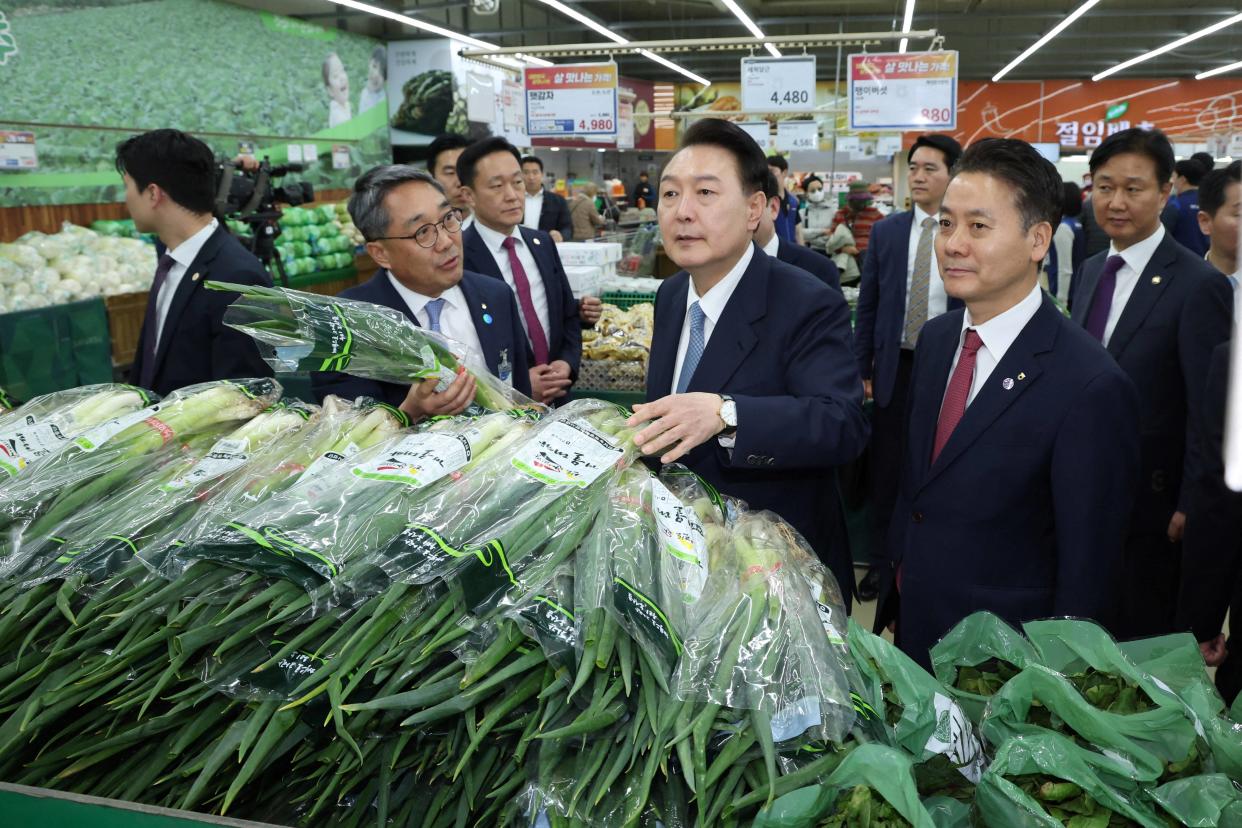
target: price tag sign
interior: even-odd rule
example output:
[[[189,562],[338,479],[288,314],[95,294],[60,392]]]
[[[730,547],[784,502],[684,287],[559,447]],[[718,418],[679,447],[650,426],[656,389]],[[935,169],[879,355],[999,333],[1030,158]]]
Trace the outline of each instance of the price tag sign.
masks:
[[[814,108],[816,85],[816,60],[814,55],[782,58],[742,58],[741,66],[742,109],[746,111],[773,112],[805,112]]]
[[[553,67],[526,67],[524,71],[527,133],[533,137],[580,135],[615,135],[618,129],[618,76],[616,63],[601,64],[558,65]]]
[[[771,137],[770,126],[767,121],[758,121],[754,122],[741,122],[737,124],[754,139],[762,150],[766,153],[774,149]]]
[[[860,139],[856,136],[840,136],[836,138],[835,151],[841,153],[857,153],[861,151],[861,144]]]
[[[39,168],[36,150],[35,136],[33,132],[0,131],[0,170],[30,170]]]
[[[882,156],[891,156],[900,152],[902,148],[902,141],[900,135],[884,135],[877,138],[876,150],[876,154]]]
[[[956,128],[957,104],[958,55],[955,50],[942,52],[869,54],[851,55],[849,61],[850,107],[849,128],[856,131],[871,130],[952,130]]]
[[[777,123],[776,149],[784,151],[814,151],[819,149],[819,140],[818,123],[814,121],[783,121]]]

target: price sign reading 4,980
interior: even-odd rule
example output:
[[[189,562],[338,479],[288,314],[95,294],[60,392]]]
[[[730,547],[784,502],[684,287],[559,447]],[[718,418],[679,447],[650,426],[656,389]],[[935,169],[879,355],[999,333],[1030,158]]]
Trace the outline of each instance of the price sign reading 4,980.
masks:
[[[815,107],[816,73],[816,60],[813,55],[783,58],[742,58],[741,63],[742,109],[751,112],[808,112]]]
[[[850,130],[949,130],[956,129],[958,53],[953,51],[938,52],[869,54],[851,55],[849,61],[850,97]]]
[[[559,65],[552,67],[527,67],[524,71],[527,133],[532,136],[616,135],[618,120],[617,69],[615,63],[600,64]]]

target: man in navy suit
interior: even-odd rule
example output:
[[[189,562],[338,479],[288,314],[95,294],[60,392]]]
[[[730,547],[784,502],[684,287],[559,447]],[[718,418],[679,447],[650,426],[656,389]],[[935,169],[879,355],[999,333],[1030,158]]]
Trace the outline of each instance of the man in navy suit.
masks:
[[[876,223],[872,228],[861,276],[854,335],[854,347],[867,398],[873,400],[869,485],[872,559],[883,552],[896,494],[896,484],[905,434],[904,423],[914,350],[923,323],[961,305],[946,293],[933,251],[939,207],[950,178],[950,171],[962,153],[956,140],[937,133],[918,137],[910,153],[908,178],[915,209],[897,213]],[[874,566],[860,584],[860,598],[868,601],[877,595],[883,570]],[[893,608],[881,607],[877,615],[877,628],[887,624]]]
[[[381,268],[370,281],[342,292],[341,298],[368,301],[402,312],[413,324],[441,333],[482,356],[490,372],[529,395],[524,338],[513,297],[506,287],[491,279],[462,269],[461,214],[452,206],[444,189],[430,174],[400,164],[373,168],[357,181],[348,205],[351,218],[367,240],[367,251]],[[386,383],[333,372],[312,373],[312,386],[320,401],[330,393],[349,399],[365,395],[400,408],[414,418],[461,413],[475,396],[475,379],[463,372],[444,389],[435,378],[413,385]]]
[[[474,143],[458,156],[456,168],[462,186],[474,203],[476,221],[463,235],[466,269],[502,280],[516,294],[521,322],[530,348],[529,375],[533,398],[540,402],[551,403],[566,396],[577,374],[581,358],[581,325],[578,307],[551,237],[545,232],[521,226],[525,208],[525,188],[518,150],[502,137],[492,137]]]
[[[158,235],[158,263],[129,381],[163,394],[188,385],[222,379],[272,375],[251,337],[223,325],[224,310],[239,297],[235,293],[211,291],[202,287],[208,278],[248,285],[270,286],[272,281],[260,262],[213,216],[216,160],[208,145],[178,130],[160,129],[130,138],[117,146],[116,165],[124,180],[126,206],[139,231]]]
[[[1188,495],[1182,484],[1195,479],[1202,461],[1201,428],[1205,384],[1212,350],[1231,336],[1232,294],[1228,281],[1204,260],[1178,243],[1161,224],[1160,215],[1169,198],[1174,160],[1172,147],[1161,132],[1131,129],[1109,136],[1090,156],[1095,218],[1111,239],[1110,249],[1086,260],[1074,290],[1073,319],[1104,345],[1138,389],[1141,406],[1142,471],[1127,542],[1121,593],[1121,613],[1113,632],[1122,638],[1173,632]]]
[[[790,242],[776,234],[775,223],[780,207],[779,184],[774,174],[769,173],[765,189],[768,205],[761,215],[760,222],[755,234],[755,241],[766,254],[805,271],[841,293],[839,272],[834,262],[826,256],[807,247]]]
[[[542,160],[536,156],[530,155],[521,158],[521,167],[525,188],[525,210],[522,226],[547,232],[556,242],[569,241],[573,240],[572,225],[568,206],[565,199],[557,194],[546,190],[544,186],[544,168]]]
[[[666,251],[684,270],[663,283],[658,292],[647,382],[648,403],[637,405],[630,424],[649,423],[634,438],[644,453],[668,463],[680,460],[722,492],[746,500],[753,509],[771,509],[797,529],[838,578],[848,606],[854,586],[834,468],[855,459],[864,448],[867,433],[860,382],[849,351],[849,310],[843,296],[807,273],[762,253],[752,236],[769,202],[764,191],[769,173],[763,152],[751,137],[732,122],[705,118],[687,130],[680,150],[662,171],[658,212]]]
[[[987,138],[971,146],[962,157],[941,205],[936,251],[947,291],[966,305],[926,323],[919,338],[912,380],[908,438],[890,535],[889,557],[901,597],[896,643],[916,661],[929,668],[929,648],[963,618],[978,610],[991,611],[1015,625],[1038,617],[1068,615],[1109,622],[1118,600],[1124,538],[1138,473],[1138,400],[1132,383],[1098,343],[1062,315],[1038,284],[1039,271],[1060,218],[1063,191],[1057,169],[1023,141]]]

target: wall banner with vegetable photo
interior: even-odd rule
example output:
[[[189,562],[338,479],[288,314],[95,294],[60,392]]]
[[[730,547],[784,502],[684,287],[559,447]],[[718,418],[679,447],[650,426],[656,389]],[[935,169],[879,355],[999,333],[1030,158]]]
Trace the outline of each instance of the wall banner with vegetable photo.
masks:
[[[268,156],[275,165],[288,160],[287,146],[317,145],[319,160],[295,177],[320,189],[348,187],[362,171],[391,157],[385,107],[388,60],[380,41],[214,0],[0,0],[0,102],[0,130],[34,131],[39,169],[26,172],[0,172],[0,206],[113,202],[123,200],[123,189],[113,163],[116,144],[131,134],[172,126],[202,138],[221,156],[236,156],[243,141],[252,144],[258,157]],[[348,146],[349,164],[335,169],[333,147]]]

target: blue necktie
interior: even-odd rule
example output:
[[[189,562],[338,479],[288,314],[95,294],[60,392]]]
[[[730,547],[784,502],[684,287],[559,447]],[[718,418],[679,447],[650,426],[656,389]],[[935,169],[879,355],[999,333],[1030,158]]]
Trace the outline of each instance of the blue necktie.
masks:
[[[684,393],[687,388],[704,352],[705,346],[705,315],[697,300],[689,308],[691,323],[689,341],[675,393]]]
[[[437,333],[441,332],[440,318],[445,302],[444,298],[437,298],[426,303],[425,308],[430,324],[430,330]]]

